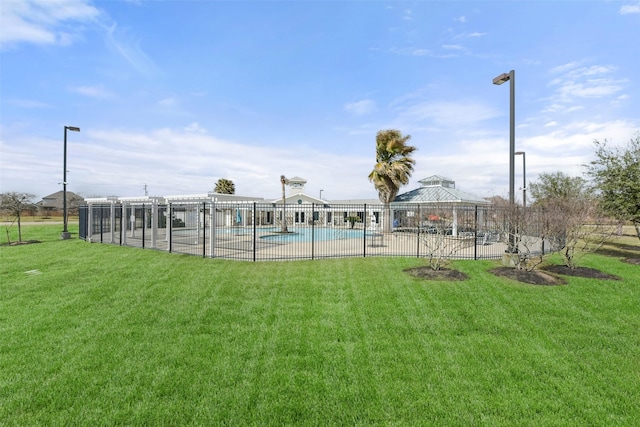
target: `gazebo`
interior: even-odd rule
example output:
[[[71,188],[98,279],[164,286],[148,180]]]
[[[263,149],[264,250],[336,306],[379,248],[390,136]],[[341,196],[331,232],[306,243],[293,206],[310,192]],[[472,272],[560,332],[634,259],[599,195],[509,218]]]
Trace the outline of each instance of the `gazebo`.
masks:
[[[445,177],[437,175],[433,175],[419,181],[420,187],[397,196],[392,204],[401,205],[411,204],[422,205],[451,209],[452,215],[452,233],[454,236],[458,235],[458,210],[472,207],[487,206],[491,204],[491,202],[482,198],[455,188],[455,181]],[[434,214],[433,217],[428,217],[428,220],[437,220]]]
[[[394,200],[394,202],[405,203],[436,204],[451,204],[459,206],[491,205],[490,201],[455,188],[455,181],[438,175],[433,175],[419,181],[421,187],[399,195]]]

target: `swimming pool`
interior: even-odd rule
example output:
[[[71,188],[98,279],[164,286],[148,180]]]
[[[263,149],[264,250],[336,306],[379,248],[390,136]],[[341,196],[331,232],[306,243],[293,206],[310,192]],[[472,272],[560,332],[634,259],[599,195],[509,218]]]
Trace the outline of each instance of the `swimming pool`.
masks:
[[[289,228],[290,233],[282,234],[275,233],[281,230],[279,227],[259,230],[261,232],[263,231],[270,234],[261,235],[260,238],[268,241],[285,242],[297,242],[326,241],[346,239],[363,239],[365,235],[365,231],[361,229],[350,229],[326,227],[319,227]],[[373,237],[375,234],[367,230],[366,237]]]

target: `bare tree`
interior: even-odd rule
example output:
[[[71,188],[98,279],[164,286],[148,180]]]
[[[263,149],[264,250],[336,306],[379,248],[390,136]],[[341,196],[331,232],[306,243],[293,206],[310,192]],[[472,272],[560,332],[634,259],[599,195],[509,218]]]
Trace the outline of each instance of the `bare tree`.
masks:
[[[573,198],[569,199],[559,199],[546,204],[544,208],[544,228],[545,240],[551,244],[551,251],[557,252],[561,255],[566,266],[573,269],[577,266],[577,261],[585,254],[595,251],[608,241],[613,238],[616,231],[616,223],[607,219],[602,212],[595,200],[588,198]]]
[[[586,253],[595,251],[604,243],[612,237],[615,231],[615,225],[605,218],[597,197],[584,179],[577,177],[572,177],[560,172],[554,173],[544,173],[540,175],[539,181],[531,184],[531,193],[535,200],[534,206],[542,208],[543,222],[542,233],[545,239],[550,245],[551,251],[560,253],[566,266],[572,269],[576,267],[576,260]]]
[[[14,217],[14,222],[17,221],[18,227],[18,241],[22,243],[21,226],[21,218],[22,212],[33,208],[33,199],[35,195],[27,193],[11,192],[8,192],[0,194],[0,209],[5,212]],[[9,241],[9,227],[6,227],[7,238]]]
[[[543,262],[542,244],[544,239],[544,231],[539,209],[529,208],[514,204],[502,199],[497,201],[494,212],[495,217],[495,225],[500,233],[500,241],[510,249],[504,252],[509,264],[520,270],[532,271]]]
[[[426,251],[425,255],[428,259],[430,268],[434,270],[440,270],[447,267],[457,253],[471,246],[475,245],[475,236],[464,236],[454,235],[454,225],[457,230],[457,224],[454,224],[454,218],[452,206],[442,206],[437,204],[431,205],[422,212],[417,226],[422,226],[423,232],[420,234],[423,247]]]

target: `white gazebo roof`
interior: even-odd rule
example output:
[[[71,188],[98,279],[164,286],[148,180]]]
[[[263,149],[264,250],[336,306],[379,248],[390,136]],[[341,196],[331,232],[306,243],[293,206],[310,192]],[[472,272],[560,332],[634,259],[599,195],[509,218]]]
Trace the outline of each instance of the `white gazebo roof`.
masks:
[[[482,198],[460,190],[455,188],[455,181],[438,175],[434,175],[419,181],[423,186],[411,191],[398,195],[393,201],[397,203],[439,203],[471,205],[476,205],[480,204],[487,205],[491,203]]]

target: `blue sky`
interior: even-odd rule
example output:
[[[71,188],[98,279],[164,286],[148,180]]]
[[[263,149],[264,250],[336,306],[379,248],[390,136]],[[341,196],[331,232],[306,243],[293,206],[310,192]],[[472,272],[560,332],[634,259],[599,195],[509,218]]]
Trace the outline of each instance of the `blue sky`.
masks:
[[[582,175],[582,165],[592,159],[594,138],[624,145],[640,128],[640,1],[162,1],[2,0],[0,7],[0,191],[30,192],[40,197],[62,189],[63,126],[80,126],[81,133],[68,132],[68,189],[86,197],[143,195],[145,183],[150,195],[206,193],[220,177],[234,180],[237,194],[273,198],[279,197],[281,174],[307,178],[306,193],[328,199],[378,198],[367,176],[375,162],[375,137],[377,130],[395,128],[412,136],[411,144],[418,147],[413,178],[401,192],[415,188],[419,179],[436,174],[454,179],[458,188],[479,196],[508,195],[509,87],[492,85],[493,77],[513,69],[516,73],[516,150],[526,152],[527,181],[535,180],[540,173],[561,171],[572,176]],[[522,183],[522,158],[516,157],[516,195]]]

